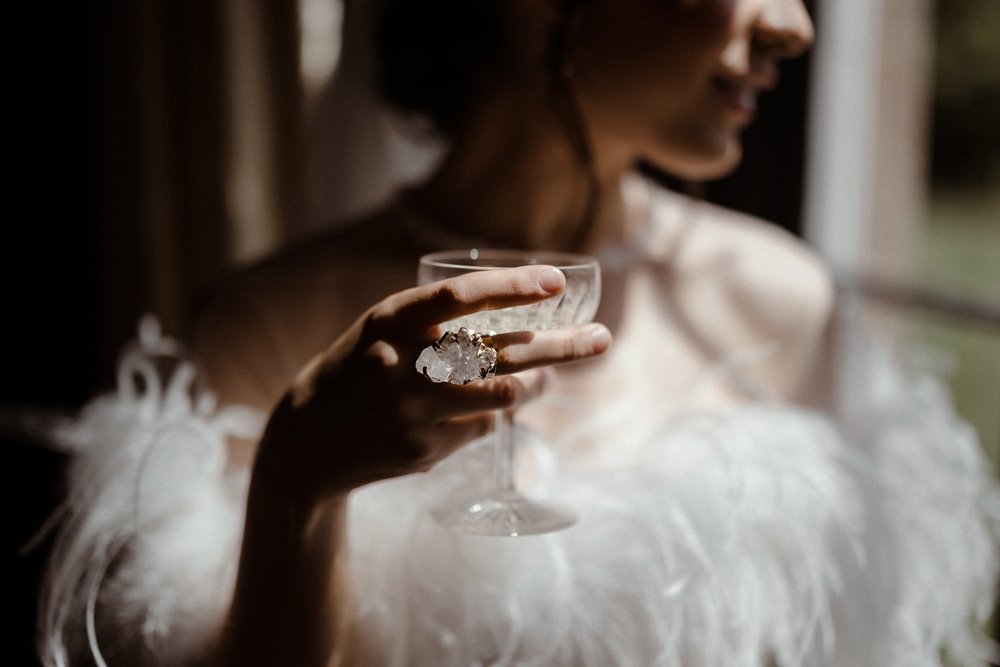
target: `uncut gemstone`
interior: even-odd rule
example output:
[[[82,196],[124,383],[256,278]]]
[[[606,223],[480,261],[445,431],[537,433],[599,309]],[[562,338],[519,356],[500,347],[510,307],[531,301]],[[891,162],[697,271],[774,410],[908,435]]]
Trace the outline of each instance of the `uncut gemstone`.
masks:
[[[487,347],[476,344],[471,333],[463,327],[456,333],[448,332],[439,344],[423,349],[416,362],[416,371],[427,374],[430,379],[436,382],[448,382],[464,384],[483,377],[495,360],[496,355],[495,351]]]
[[[429,346],[422,351],[417,360],[416,365],[417,371],[421,373],[425,372],[430,379],[436,382],[447,382],[452,372],[452,366],[446,358],[437,350],[432,346]]]
[[[461,328],[455,337],[454,342],[449,349],[449,358],[454,358],[454,363],[451,381],[464,384],[481,377],[478,355],[478,346],[473,341],[467,329]]]

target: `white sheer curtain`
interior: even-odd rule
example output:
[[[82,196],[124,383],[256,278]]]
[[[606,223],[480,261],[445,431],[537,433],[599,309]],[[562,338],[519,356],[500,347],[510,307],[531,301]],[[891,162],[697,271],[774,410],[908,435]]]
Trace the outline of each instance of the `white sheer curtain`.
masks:
[[[927,132],[928,91],[930,76],[932,8],[930,0],[838,0],[820,4],[817,19],[819,28],[815,52],[809,140],[805,234],[845,281],[874,275],[885,280],[908,279],[926,204],[928,151]]]
[[[373,38],[380,2],[376,0],[350,1],[344,2],[342,44],[337,69],[317,93],[307,120],[307,136],[303,228],[308,232],[357,216],[383,203],[400,187],[425,175],[441,154],[442,146],[430,136],[386,108],[379,99],[375,78],[376,67]]]

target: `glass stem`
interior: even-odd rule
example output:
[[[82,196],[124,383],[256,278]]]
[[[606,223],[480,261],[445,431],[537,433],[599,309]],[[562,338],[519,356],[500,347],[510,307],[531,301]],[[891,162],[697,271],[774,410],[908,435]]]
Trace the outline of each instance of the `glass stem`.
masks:
[[[502,495],[512,494],[514,490],[513,477],[513,413],[509,411],[496,411],[495,416],[495,480],[497,491]]]

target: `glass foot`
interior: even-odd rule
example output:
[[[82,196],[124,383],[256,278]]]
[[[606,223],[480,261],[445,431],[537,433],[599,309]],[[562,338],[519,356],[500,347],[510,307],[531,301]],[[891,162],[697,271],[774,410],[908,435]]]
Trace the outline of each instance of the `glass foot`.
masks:
[[[533,501],[516,494],[495,496],[480,500],[437,509],[432,512],[433,519],[440,525],[448,529],[479,535],[498,536],[517,536],[549,533],[568,528],[577,522],[577,516],[573,511],[560,506]]]

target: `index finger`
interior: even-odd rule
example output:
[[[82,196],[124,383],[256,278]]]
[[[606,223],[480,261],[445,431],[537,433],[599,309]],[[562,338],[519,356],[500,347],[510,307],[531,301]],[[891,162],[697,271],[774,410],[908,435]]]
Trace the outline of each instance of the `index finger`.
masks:
[[[545,265],[533,265],[515,268],[475,271],[427,285],[405,290],[389,297],[380,303],[372,314],[373,319],[386,323],[396,330],[425,331],[440,323],[483,310],[491,310],[534,303],[550,298],[562,292],[565,287],[565,276],[556,268]]]

